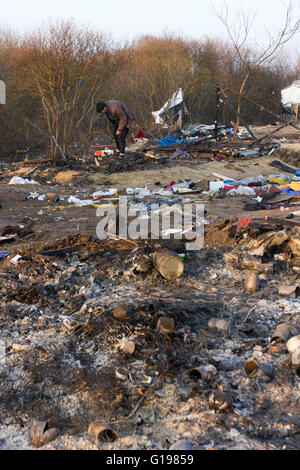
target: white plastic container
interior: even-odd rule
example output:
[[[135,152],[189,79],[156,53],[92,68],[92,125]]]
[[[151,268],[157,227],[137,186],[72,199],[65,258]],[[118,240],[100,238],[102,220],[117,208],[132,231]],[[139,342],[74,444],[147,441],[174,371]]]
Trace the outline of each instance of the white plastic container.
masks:
[[[217,191],[223,188],[224,188],[225,184],[224,181],[213,181],[215,182],[210,182],[210,191]]]

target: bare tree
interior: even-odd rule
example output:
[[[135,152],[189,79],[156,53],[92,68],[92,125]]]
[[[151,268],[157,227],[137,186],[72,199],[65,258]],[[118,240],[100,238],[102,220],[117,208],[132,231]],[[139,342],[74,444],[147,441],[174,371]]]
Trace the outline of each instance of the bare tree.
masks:
[[[29,37],[25,43],[28,52],[24,57],[24,80],[26,80],[29,92],[40,99],[51,145],[51,152],[54,157],[57,149],[53,146],[52,136],[61,144],[64,153],[71,141],[78,139],[83,125],[87,119],[90,125],[84,127],[91,127],[90,123],[93,116],[96,97],[103,89],[103,80],[105,73],[107,76],[110,51],[110,42],[103,35],[84,28],[79,29],[71,21],[59,23],[41,31]]]
[[[296,8],[294,0],[289,0],[287,5],[283,4],[284,9],[283,24],[275,34],[268,33],[268,42],[263,46],[256,44],[256,48],[250,47],[249,43],[250,39],[250,35],[254,28],[257,11],[251,15],[241,10],[234,10],[233,6],[229,7],[227,2],[224,0],[223,10],[220,13],[214,5],[213,11],[223,24],[236,52],[239,66],[241,71],[241,75],[235,125],[234,130],[236,135],[240,120],[242,95],[244,95],[249,78],[256,72],[261,69],[270,65],[272,61],[276,58],[281,51],[284,45],[288,43],[300,30],[300,16],[296,12]]]

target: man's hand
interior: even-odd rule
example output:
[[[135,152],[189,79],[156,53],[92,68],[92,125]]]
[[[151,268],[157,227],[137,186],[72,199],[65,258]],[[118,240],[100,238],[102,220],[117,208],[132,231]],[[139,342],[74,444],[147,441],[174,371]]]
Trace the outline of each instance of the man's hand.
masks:
[[[116,135],[118,136],[121,135],[121,131],[116,131]]]

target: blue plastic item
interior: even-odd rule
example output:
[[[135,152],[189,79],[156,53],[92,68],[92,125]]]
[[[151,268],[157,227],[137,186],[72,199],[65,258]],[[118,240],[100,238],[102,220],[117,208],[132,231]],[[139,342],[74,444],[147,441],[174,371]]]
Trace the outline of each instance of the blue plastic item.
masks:
[[[162,146],[172,145],[183,142],[187,141],[184,139],[178,140],[180,139],[176,139],[171,136],[168,136],[162,139],[157,140],[156,144]]]

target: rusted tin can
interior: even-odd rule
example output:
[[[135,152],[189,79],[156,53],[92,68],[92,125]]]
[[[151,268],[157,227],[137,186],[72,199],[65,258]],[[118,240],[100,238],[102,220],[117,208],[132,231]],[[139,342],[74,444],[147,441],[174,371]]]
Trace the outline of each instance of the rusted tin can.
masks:
[[[229,392],[219,391],[215,391],[210,394],[209,399],[209,404],[210,408],[220,413],[228,413],[232,411],[233,409],[233,399],[230,393]]]
[[[258,375],[259,371],[262,371],[262,373],[272,378],[274,377],[274,371],[273,367],[267,364],[261,363],[257,361],[254,359],[249,359],[251,360],[247,361],[244,367],[245,372],[248,378],[254,378]]]
[[[173,318],[165,317],[160,317],[157,322],[156,328],[160,333],[165,334],[172,334],[174,331],[174,327],[175,323]]]
[[[269,351],[273,353],[276,352],[280,352],[285,349],[286,349],[286,343],[289,338],[290,334],[290,329],[289,325],[285,324],[281,324],[276,327],[276,328],[273,333],[269,347]]]
[[[257,270],[253,270],[247,269],[245,271],[244,269],[245,275],[245,289],[247,293],[255,293],[257,290],[259,277],[259,273]]]
[[[40,447],[48,443],[53,440],[58,436],[59,432],[58,428],[53,427],[49,429],[47,421],[37,421],[35,422],[34,422],[30,430],[30,441],[34,446],[39,447]]]
[[[127,306],[125,305],[117,305],[112,312],[114,317],[115,318],[120,321],[127,321],[131,318],[130,317]]]
[[[217,371],[216,367],[211,364],[202,366],[190,369],[190,374],[193,376],[198,378],[207,383],[211,381],[213,377],[217,376]]]
[[[102,423],[98,421],[94,421],[92,422],[91,422],[88,428],[88,432],[89,436],[93,439],[98,446],[102,443],[113,442],[117,439],[117,432],[108,425],[109,424]]]
[[[277,326],[273,333],[271,340],[271,342],[278,341],[280,341],[287,342],[289,338],[290,334],[290,329],[289,325],[285,324],[281,324]]]
[[[300,376],[300,349],[295,350],[290,356],[291,363],[293,367],[296,371],[297,375]]]
[[[289,352],[290,356],[290,361],[292,366],[296,371],[297,375],[300,375],[300,335],[291,338],[287,343],[287,348]]]
[[[300,335],[292,337],[288,340],[286,345],[289,353],[291,354],[297,350],[299,350],[300,348]]]
[[[208,327],[211,329],[215,329],[216,330],[225,332],[229,329],[229,325],[228,321],[224,319],[212,318],[211,318],[208,323]]]

